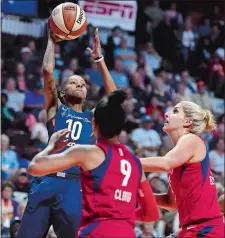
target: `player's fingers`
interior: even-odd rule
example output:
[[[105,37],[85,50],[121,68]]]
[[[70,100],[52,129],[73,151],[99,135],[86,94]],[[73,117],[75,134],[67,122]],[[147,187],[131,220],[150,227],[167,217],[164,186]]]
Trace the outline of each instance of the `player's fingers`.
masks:
[[[70,132],[68,129],[63,129],[59,131],[59,135],[62,136]]]
[[[88,50],[90,54],[94,51],[92,49],[88,47],[89,48],[86,48],[87,52]]]

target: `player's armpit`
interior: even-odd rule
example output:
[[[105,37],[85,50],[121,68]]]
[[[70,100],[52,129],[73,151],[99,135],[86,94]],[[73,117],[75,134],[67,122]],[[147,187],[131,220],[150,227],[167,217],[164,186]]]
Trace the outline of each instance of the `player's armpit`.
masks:
[[[142,179],[138,193],[138,197],[137,199],[140,207],[136,209],[136,220],[139,221],[146,222],[150,222],[155,221],[159,219],[159,211],[156,202],[155,198],[148,180],[145,177],[145,180]]]

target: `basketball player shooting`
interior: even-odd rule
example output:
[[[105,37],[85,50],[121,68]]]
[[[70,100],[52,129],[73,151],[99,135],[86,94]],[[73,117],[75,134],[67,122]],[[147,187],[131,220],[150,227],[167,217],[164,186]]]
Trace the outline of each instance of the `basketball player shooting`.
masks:
[[[18,238],[38,238],[45,237],[52,224],[57,237],[74,238],[80,225],[82,196],[80,184],[80,172],[79,167],[75,166],[64,171],[33,179],[28,202],[20,227]],[[92,135],[92,111],[87,110],[83,110],[83,104],[85,100],[87,92],[86,84],[84,79],[78,75],[74,75],[65,80],[61,86],[61,94],[65,103],[61,103],[57,96],[57,91],[53,75],[55,63],[55,43],[62,40],[55,36],[53,32],[49,28],[49,34],[47,48],[44,56],[43,65],[45,104],[48,119],[47,126],[50,138],[53,132],[63,129],[67,129],[72,132],[67,137],[68,141],[67,145],[62,151],[76,144],[91,144],[95,143],[95,139]],[[101,53],[101,47],[97,28],[94,37],[94,44],[93,49],[87,48],[92,58],[97,64],[104,81],[104,86],[107,93],[114,91],[116,87],[107,68]]]

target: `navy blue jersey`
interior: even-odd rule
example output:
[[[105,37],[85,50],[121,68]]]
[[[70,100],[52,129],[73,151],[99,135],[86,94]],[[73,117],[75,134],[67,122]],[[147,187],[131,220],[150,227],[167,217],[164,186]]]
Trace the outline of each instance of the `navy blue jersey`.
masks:
[[[67,144],[67,146],[62,150],[58,152],[61,152],[72,146],[75,146],[81,144],[94,144],[95,142],[95,138],[93,134],[92,133],[92,117],[93,113],[92,112],[88,110],[84,110],[83,112],[77,112],[75,111],[63,104],[61,104],[58,109],[54,118],[53,118],[47,122],[47,127],[49,135],[49,139],[53,133],[62,129],[64,129],[68,128],[71,132],[68,136],[68,138],[72,138],[74,141]],[[67,170],[66,171],[66,172],[75,174],[79,174],[80,170],[78,166],[74,166],[74,167]]]

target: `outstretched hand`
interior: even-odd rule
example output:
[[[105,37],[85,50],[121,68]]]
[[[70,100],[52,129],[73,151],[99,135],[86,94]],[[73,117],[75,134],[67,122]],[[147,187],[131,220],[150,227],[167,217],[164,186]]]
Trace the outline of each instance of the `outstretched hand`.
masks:
[[[58,131],[54,133],[51,137],[49,141],[49,145],[53,146],[54,150],[54,151],[58,151],[63,149],[69,142],[73,142],[73,139],[69,139],[65,138],[70,134],[68,133],[72,132],[67,129],[63,129],[63,130]]]
[[[86,50],[88,50],[92,58],[95,59],[101,56],[102,55],[101,52],[101,45],[99,37],[98,27],[95,31],[93,39],[93,46],[92,50],[89,46]]]

